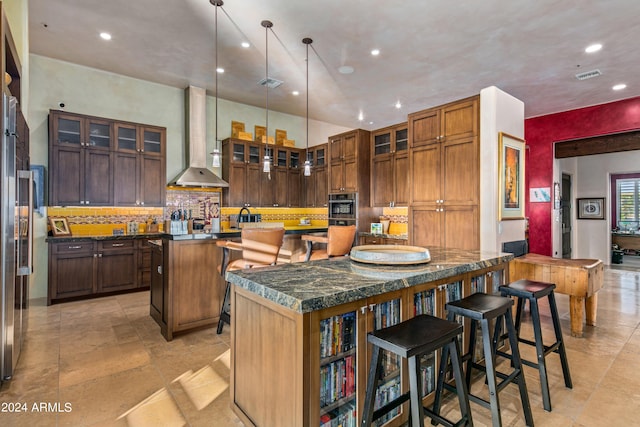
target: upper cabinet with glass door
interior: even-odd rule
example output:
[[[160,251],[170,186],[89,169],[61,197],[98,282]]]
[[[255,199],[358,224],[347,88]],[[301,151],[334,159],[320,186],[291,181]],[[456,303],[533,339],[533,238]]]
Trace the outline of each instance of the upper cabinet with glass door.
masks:
[[[79,147],[100,149],[108,151],[112,148],[112,121],[81,115],[56,111],[51,114],[53,114],[53,118],[52,122],[54,139],[52,142],[54,145]]]

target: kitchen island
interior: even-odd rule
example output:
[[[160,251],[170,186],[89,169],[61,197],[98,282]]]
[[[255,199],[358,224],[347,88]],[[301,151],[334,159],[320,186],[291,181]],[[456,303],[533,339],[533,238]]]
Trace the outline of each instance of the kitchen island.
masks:
[[[232,409],[247,426],[317,426],[333,418],[339,418],[346,426],[356,420],[362,409],[368,361],[366,334],[378,325],[383,327],[409,318],[421,312],[429,312],[444,317],[444,305],[447,300],[460,298],[477,291],[494,292],[508,275],[508,265],[513,256],[509,254],[431,248],[431,263],[405,266],[380,266],[353,262],[348,258],[341,258],[229,272],[226,279],[232,283],[231,304],[231,393]],[[334,378],[326,373],[342,370],[340,383],[345,384],[336,390]],[[408,417],[403,411],[391,425],[398,425]],[[399,387],[407,390],[406,372],[397,378],[405,378]],[[327,333],[329,325],[339,325],[333,333]],[[336,351],[335,340],[341,343]],[[428,309],[423,309],[426,300]]]
[[[217,233],[195,232],[191,234],[162,234],[160,244],[153,247],[151,257],[150,314],[160,327],[161,333],[167,341],[171,341],[176,333],[182,333],[196,329],[216,325],[218,321],[225,290],[225,283],[220,274],[219,267],[222,261],[222,251],[215,243],[220,239],[239,239],[242,233],[239,229],[225,229]],[[305,252],[300,240],[300,234],[326,231],[326,227],[303,226],[285,227],[285,242],[282,247],[287,249],[287,256],[282,257],[281,262],[286,263],[291,262],[293,257]],[[240,257],[239,252],[232,257]]]

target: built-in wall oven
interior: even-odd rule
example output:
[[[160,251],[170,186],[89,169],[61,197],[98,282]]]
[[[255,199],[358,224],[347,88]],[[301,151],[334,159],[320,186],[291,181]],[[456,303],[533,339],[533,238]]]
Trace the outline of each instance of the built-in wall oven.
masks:
[[[329,203],[328,221],[329,225],[349,225],[356,224],[358,215],[357,211],[358,207],[357,193],[337,193],[329,195]]]

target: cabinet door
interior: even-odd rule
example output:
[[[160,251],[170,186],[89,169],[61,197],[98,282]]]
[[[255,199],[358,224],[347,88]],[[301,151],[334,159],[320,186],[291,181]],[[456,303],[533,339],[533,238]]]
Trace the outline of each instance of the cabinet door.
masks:
[[[146,288],[150,286],[151,278],[151,247],[146,239],[138,241],[139,245],[137,246],[138,260],[138,269],[137,286],[140,288]]]
[[[250,163],[246,165],[246,185],[243,196],[244,202],[249,206],[260,206],[261,198],[261,185],[263,179],[266,179],[266,173],[263,173],[259,164]],[[241,204],[237,206],[244,206]]]
[[[270,183],[266,183],[271,187],[267,192],[269,194],[273,194],[272,205],[278,207],[286,207],[288,204],[288,194],[290,189],[288,187],[288,172],[287,168],[278,166],[272,170],[272,179]]]
[[[89,295],[95,292],[94,248],[93,243],[84,242],[80,243],[71,243],[49,244],[50,257],[49,264],[49,302],[53,299],[72,297],[85,295]]]
[[[393,201],[395,206],[408,206],[410,195],[410,185],[411,183],[409,179],[410,175],[409,158],[408,152],[396,152],[394,155],[394,161],[393,170],[394,176],[393,180],[395,185],[395,195]]]
[[[85,137],[85,147],[87,147],[97,151],[110,151],[112,148],[112,130],[113,126],[111,121],[100,119],[88,118],[86,128],[87,134]]]
[[[97,276],[97,288],[98,292],[108,292],[129,289],[133,289],[137,287],[138,264],[137,253],[133,244],[133,240],[129,241],[115,242],[108,243],[109,249],[103,249],[98,251]]]
[[[328,207],[328,173],[326,167],[320,167],[314,169],[313,174],[315,174],[315,186],[316,190],[315,197],[315,207]]]
[[[137,126],[121,123],[114,123],[115,145],[115,150],[119,152],[137,153],[139,151],[138,132]]]
[[[229,188],[224,190],[225,195],[227,195],[226,205],[231,207],[238,206],[244,206],[245,202],[245,195],[247,184],[247,165],[244,163],[231,163],[228,167],[227,175],[224,178],[229,182]]]
[[[344,160],[349,160],[357,158],[358,144],[358,132],[353,132],[347,134],[342,137],[342,155]]]
[[[340,161],[344,158],[343,151],[343,138],[340,136],[336,136],[338,137],[331,138],[329,144],[329,160],[332,164]]]
[[[141,152],[148,156],[155,156],[160,157],[165,156],[165,148],[166,144],[165,139],[166,134],[164,129],[163,129],[146,126],[141,128],[141,133],[142,135],[140,148]]]
[[[123,152],[115,152],[114,157],[114,204],[118,206],[136,206],[139,201],[138,190],[140,171],[139,155],[134,151],[127,150]]]
[[[410,208],[409,217],[410,237],[412,245],[428,247],[437,246],[443,246],[442,221],[442,212],[439,211],[440,207],[432,206],[423,206]]]
[[[259,191],[260,201],[257,206],[276,206],[276,187],[279,175],[286,183],[286,171],[276,167],[272,167],[270,173],[261,172]],[[251,186],[249,186],[248,191],[251,192]]]
[[[409,115],[409,139],[412,148],[438,143],[440,139],[440,111],[437,107],[433,109],[427,110]]]
[[[344,170],[343,183],[343,191],[350,192],[358,192],[358,162],[356,157],[352,157],[344,161],[343,166]]]
[[[166,326],[167,320],[167,311],[165,305],[166,296],[164,292],[163,279],[163,254],[161,246],[154,246],[151,250],[151,268],[150,291],[150,296],[151,312],[159,314],[158,315]]]
[[[113,205],[114,197],[112,176],[113,178],[113,168],[112,153],[107,151],[100,150],[96,150],[92,148],[86,148],[84,153],[85,157],[84,174],[82,178],[85,183],[85,205],[102,206],[109,206]]]
[[[427,146],[412,150],[409,158],[410,162],[411,186],[411,204],[415,205],[436,203],[441,197],[441,155],[440,144],[432,144]]]
[[[442,245],[448,248],[457,248],[467,250],[476,250],[480,248],[479,235],[479,229],[478,206],[462,205],[455,206],[445,205],[439,213],[442,216],[444,233]]]
[[[378,207],[383,207],[390,206],[390,203],[394,201],[393,191],[394,183],[393,157],[391,155],[383,156],[381,155],[373,158],[372,165],[371,178],[372,180],[371,191],[373,195],[373,206]]]
[[[316,188],[315,181],[316,181],[315,177],[316,169],[314,168],[312,172],[311,176],[303,176],[304,198],[306,208],[307,207],[316,207]]]
[[[453,139],[473,137],[478,134],[478,99],[476,98],[453,103],[447,105],[442,108],[442,128],[441,133],[443,141],[450,141]]]
[[[332,193],[338,193],[344,191],[344,181],[345,169],[344,162],[340,161],[336,163],[331,163],[329,170],[329,178],[330,182],[329,191]]]
[[[149,154],[145,150],[145,153],[139,156],[140,165],[139,194],[139,205],[146,206],[152,206],[163,207],[165,204],[166,185],[165,158],[153,153]]]
[[[84,146],[85,124],[84,117],[57,112],[52,112],[50,117],[52,130],[52,144],[57,145],[67,145],[77,147]]]
[[[457,204],[478,204],[479,200],[479,147],[476,137],[451,139],[441,144],[442,156],[442,198],[446,203]]]
[[[55,206],[79,205],[84,203],[84,182],[84,149],[79,146],[72,146],[61,144],[53,147],[52,153],[50,155],[50,161],[51,169],[49,187],[49,193],[50,197],[49,204]]]
[[[300,169],[290,169],[287,174],[288,182],[287,190],[288,198],[288,207],[298,207],[302,206],[302,190],[301,185],[302,181],[302,174]]]

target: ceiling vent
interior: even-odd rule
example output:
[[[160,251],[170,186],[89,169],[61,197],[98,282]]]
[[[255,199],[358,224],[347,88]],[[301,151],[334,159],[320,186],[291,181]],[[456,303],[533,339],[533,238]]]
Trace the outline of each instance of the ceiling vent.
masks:
[[[264,78],[257,83],[262,86],[266,86],[269,88],[273,89],[278,87],[283,84],[283,81],[271,78]]]
[[[582,73],[576,74],[576,78],[579,80],[584,80],[595,77],[601,76],[603,74],[597,69],[595,70],[594,70]]]

